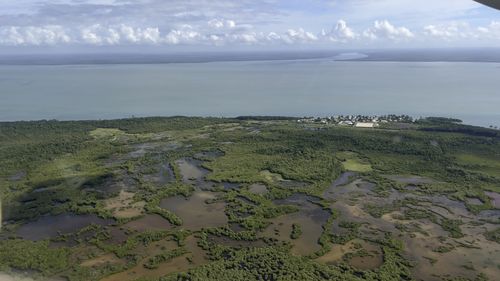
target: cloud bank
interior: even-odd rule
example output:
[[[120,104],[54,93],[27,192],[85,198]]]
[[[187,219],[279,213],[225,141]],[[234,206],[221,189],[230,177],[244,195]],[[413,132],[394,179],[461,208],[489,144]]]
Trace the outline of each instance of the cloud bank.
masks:
[[[250,0],[231,1],[227,0],[168,0],[48,0],[44,1],[26,0],[0,0],[0,46],[25,46],[29,47],[46,46],[180,46],[188,45],[201,46],[291,46],[368,47],[419,46],[500,46],[500,21],[493,11],[470,0],[439,1],[431,0],[414,1],[410,0],[316,0],[306,1]]]
[[[116,25],[106,25],[96,24],[87,26],[67,27],[60,25],[30,26],[0,26],[0,45],[9,46],[38,46],[71,45],[111,46],[116,45],[211,45],[215,46],[230,45],[263,45],[282,44],[321,45],[341,46],[350,44],[361,45],[369,45],[375,42],[382,42],[386,44],[401,44],[431,40],[447,42],[459,42],[473,40],[477,42],[486,41],[495,41],[500,43],[500,21],[493,21],[483,26],[472,26],[466,22],[457,22],[435,25],[426,25],[421,28],[412,30],[404,26],[397,26],[386,20],[376,20],[373,25],[365,29],[359,30],[350,27],[345,20],[339,20],[331,30],[323,29],[319,32],[308,31],[303,28],[290,29],[279,31],[260,32],[247,25],[238,25],[234,20],[224,19],[212,19],[204,25],[194,26],[187,24],[182,25],[174,29],[161,29],[157,26],[139,27],[124,24]]]

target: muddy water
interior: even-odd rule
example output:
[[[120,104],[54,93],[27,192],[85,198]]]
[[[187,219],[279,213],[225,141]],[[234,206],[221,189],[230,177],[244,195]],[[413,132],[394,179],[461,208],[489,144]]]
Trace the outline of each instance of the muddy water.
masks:
[[[101,225],[109,225],[115,222],[112,220],[105,220],[93,215],[81,215],[64,214],[60,215],[43,217],[36,221],[25,224],[19,227],[16,233],[18,235],[24,239],[36,241],[56,237],[60,233],[64,234],[76,232],[81,229],[92,224]]]
[[[321,249],[320,245],[318,244],[318,240],[322,232],[321,224],[314,221],[306,215],[302,213],[295,213],[293,214],[285,215],[272,220],[272,224],[265,229],[263,233],[263,236],[277,239],[282,241],[286,241],[292,243],[292,253],[296,255],[309,255]],[[302,234],[298,239],[292,240],[290,237],[293,223],[300,225],[302,229]]]
[[[413,176],[395,175],[390,175],[386,177],[397,182],[407,184],[424,184],[433,183],[436,181],[434,180],[429,178],[418,176]]]
[[[312,203],[315,202],[319,202],[320,198],[300,193],[296,193],[291,196],[287,198],[275,200],[274,203],[277,205],[295,205],[305,210],[314,210],[320,207]]]
[[[474,245],[480,248],[478,249],[459,247],[454,248],[451,252],[445,253],[436,253],[431,250],[442,244],[436,239],[417,234],[416,238],[405,240],[407,256],[411,256],[410,260],[416,261],[416,266],[413,270],[414,277],[418,280],[424,280],[435,281],[442,280],[443,276],[460,277],[465,277],[473,280],[478,273],[483,273],[491,280],[496,280],[500,273],[498,266],[500,259],[500,248],[499,244],[489,242],[481,239]],[[436,260],[435,264],[430,263],[429,258]],[[475,270],[470,270],[466,268],[471,265]]]
[[[360,231],[365,235],[371,238],[382,238],[384,233],[385,232],[396,233],[397,231],[393,223],[386,221],[382,218],[374,218],[363,210],[359,205],[352,206],[341,202],[337,202],[333,204],[334,209],[340,210],[341,215],[340,219],[345,221],[354,222],[362,224]],[[334,234],[336,230],[334,223],[333,232]]]
[[[326,190],[324,194],[324,198],[329,199],[338,200],[340,199],[352,201],[352,200],[360,197],[361,196],[365,196],[371,194],[371,190],[376,186],[374,184],[364,181],[360,179],[357,179],[345,185],[337,186],[333,186]]]
[[[222,151],[216,150],[218,151],[206,151],[195,154],[194,157],[200,159],[214,160],[215,159],[224,156],[224,154]]]
[[[262,184],[253,184],[249,187],[249,191],[252,193],[257,194],[264,194],[268,192],[268,190],[266,186]]]
[[[365,270],[371,270],[375,269],[379,267],[383,264],[383,258],[382,249],[378,245],[361,240],[356,242],[362,247],[360,248],[367,252],[367,255],[359,256],[355,256],[349,259],[348,258],[348,263],[352,266],[358,269]],[[355,249],[358,250],[360,249]]]
[[[190,159],[180,159],[182,160],[177,160],[176,163],[178,165],[184,181],[185,183],[189,183],[193,181],[197,181],[202,180],[209,171],[201,167],[202,162],[198,160]]]
[[[230,190],[237,189],[241,187],[240,184],[227,182],[223,182],[219,184],[213,184],[216,186],[222,186],[224,190]]]
[[[227,225],[228,221],[224,211],[226,204],[222,202],[219,202],[207,204],[207,202],[216,198],[217,193],[202,191],[193,192],[192,197],[186,198],[182,196],[177,196],[164,199],[160,202],[160,206],[178,215],[183,221],[182,228],[193,230],[198,230],[204,227],[215,227]]]
[[[482,205],[483,203],[480,199],[476,198],[467,198],[466,200],[467,204],[474,205]]]
[[[175,180],[175,177],[172,169],[170,165],[168,164],[164,164],[160,167],[159,182],[160,184],[164,184],[169,183]]]
[[[127,228],[141,232],[148,230],[168,230],[172,228],[172,226],[167,220],[160,216],[155,214],[148,214],[143,217],[133,221],[129,222],[123,226],[125,227],[123,228]]]
[[[145,143],[141,144],[137,144],[132,146],[134,150],[127,155],[131,158],[138,158],[143,156],[149,151],[157,147],[158,145],[159,144],[149,143]]]
[[[492,192],[485,192],[486,195],[491,198],[491,202],[493,207],[499,209],[500,209],[500,193]]]
[[[111,236],[109,240],[107,240],[108,243],[119,244],[123,243],[124,242],[128,239],[129,236],[124,229],[121,229],[121,228],[117,226],[112,226],[114,227],[108,227],[108,229],[110,236]]]
[[[182,147],[183,145],[174,141],[175,142],[170,142],[166,144],[162,144],[161,148],[160,146],[162,152],[176,150]]]
[[[263,236],[278,239],[278,240],[290,242],[293,246],[291,252],[296,255],[309,255],[321,249],[318,240],[323,231],[322,227],[326,222],[330,216],[329,212],[314,204],[310,201],[316,201],[319,199],[302,194],[296,194],[286,199],[280,200],[276,200],[274,204],[281,205],[292,205],[300,207],[300,211],[294,213],[281,216],[271,220],[271,225],[266,228],[263,233]],[[290,238],[293,223],[300,225],[302,230],[302,235],[296,240]]]
[[[128,192],[121,190],[118,196],[113,198],[107,199],[105,202],[105,209],[111,211],[115,218],[133,218],[141,215],[144,209],[145,202],[134,202],[133,197],[134,199],[135,193]]]
[[[126,263],[125,261],[118,258],[113,254],[111,252],[110,254],[106,254],[89,260],[87,260],[81,263],[81,266],[86,267],[98,267],[106,265],[115,266],[121,265],[125,265]]]
[[[473,215],[469,213],[464,203],[459,201],[451,200],[445,196],[439,195],[441,196],[423,197],[421,196],[416,198],[426,199],[431,203],[421,203],[421,205],[426,205],[430,209],[440,214],[445,217],[450,218],[470,219],[473,218]]]
[[[323,198],[331,200],[336,200],[341,198],[348,199],[352,199],[355,197],[349,193],[360,193],[365,195],[371,191],[375,185],[371,183],[364,181],[360,179],[355,179],[356,173],[350,172],[342,173],[339,178],[335,180],[332,184],[323,194]]]
[[[417,224],[426,234],[415,232],[411,235],[403,235],[402,239],[405,246],[405,255],[410,260],[415,262],[416,266],[413,271],[416,280],[439,280],[446,275],[453,277],[465,277],[473,279],[479,273],[483,273],[493,281],[500,273],[498,266],[500,262],[500,244],[485,239],[482,233],[494,229],[496,225],[486,224],[478,226],[474,223],[483,215],[475,216],[467,211],[464,203],[451,200],[444,196],[435,196],[433,197],[424,197],[431,202],[420,204],[425,208],[449,219],[460,219],[464,224],[460,227],[465,237],[458,239],[450,239],[447,232],[437,225],[427,220],[397,221],[405,224]],[[445,246],[453,248],[449,253],[437,253],[433,251],[441,246]],[[475,270],[470,270],[465,267],[473,266]],[[469,245],[475,248],[468,248],[460,245]],[[448,238],[443,242],[442,237]],[[430,260],[435,260],[434,265]]]
[[[198,239],[193,236],[189,236],[185,241],[185,245],[186,249],[191,253],[187,255],[192,259],[192,263],[190,263],[186,266],[189,268],[201,265],[208,263],[208,259],[206,257],[206,252],[198,246]],[[179,264],[178,267],[182,267],[182,264]],[[182,271],[186,270],[182,268]]]
[[[488,210],[484,211],[481,211],[478,216],[481,220],[482,219],[490,221],[495,221],[498,225],[500,222],[500,210]]]
[[[345,185],[357,174],[353,172],[344,172],[332,183],[332,187],[335,187]]]
[[[344,245],[334,245],[331,250],[327,254],[315,260],[318,262],[331,265],[337,264],[343,261],[345,261],[352,266],[358,269],[363,270],[371,270],[375,269],[379,267],[383,264],[383,255],[380,246],[358,239],[349,242]],[[353,254],[362,249],[367,252],[367,255],[360,256],[356,256],[349,258],[347,258],[346,254]]]
[[[182,145],[178,143],[174,142],[164,143],[159,143],[154,142],[150,143],[146,143],[136,144],[131,146],[132,150],[127,156],[129,158],[138,158],[142,157],[148,153],[153,152],[162,152],[168,151],[175,150],[181,147]],[[162,138],[162,136],[159,137]]]
[[[282,180],[277,183],[282,187],[287,188],[302,188],[307,186],[308,184],[305,182],[290,180]]]
[[[316,259],[317,262],[325,264],[333,265],[338,263],[341,262],[345,254],[350,253],[354,251],[354,242],[358,241],[359,240],[354,240],[342,245],[334,244],[329,252],[322,256]]]
[[[168,163],[163,163],[159,165],[157,173],[148,175],[144,175],[144,179],[151,182],[161,185],[165,185],[165,184],[173,182],[175,178],[173,171],[171,167]]]
[[[493,210],[483,211],[477,217],[470,213],[463,202],[451,200],[445,196],[427,196],[403,193],[393,190],[388,196],[378,197],[371,193],[369,188],[357,180],[349,184],[335,188],[330,194],[337,201],[331,206],[341,212],[340,220],[352,221],[362,223],[360,230],[360,236],[372,239],[381,239],[384,232],[390,232],[403,242],[405,247],[404,256],[416,265],[412,270],[414,277],[418,280],[441,280],[447,273],[451,277],[463,276],[473,279],[478,273],[484,273],[493,281],[500,273],[498,266],[500,262],[500,245],[484,239],[483,233],[497,226],[487,223],[478,227],[475,223],[481,218],[493,220],[500,218],[500,210]],[[411,208],[422,208],[433,212],[438,215],[451,219],[461,219],[464,224],[459,226],[466,237],[459,239],[453,239],[449,237],[449,233],[445,231],[438,225],[426,219],[418,220],[401,220],[395,219],[401,214],[401,210],[384,215],[380,218],[373,218],[362,209],[365,204],[386,205],[405,198],[414,198],[418,200],[425,200]],[[334,245],[332,251],[317,261],[324,262],[338,261],[347,250],[345,245]],[[364,270],[371,267],[363,267],[375,261],[359,260],[361,258],[351,258],[350,264]],[[440,253],[434,252],[441,246],[446,246],[454,248],[448,253]],[[346,231],[335,222],[332,231],[341,234]],[[422,178],[403,179],[407,182],[415,184],[422,182]],[[407,230],[402,232],[394,226],[398,224],[404,225]],[[479,249],[467,248],[460,245],[470,245]],[[468,266],[473,266],[475,270],[468,270]]]
[[[201,166],[203,161],[192,159],[181,159],[176,161],[176,163],[178,166],[184,183],[193,185],[201,189],[207,190],[212,188],[214,184],[210,182],[205,181],[205,177],[210,171],[206,169]]]

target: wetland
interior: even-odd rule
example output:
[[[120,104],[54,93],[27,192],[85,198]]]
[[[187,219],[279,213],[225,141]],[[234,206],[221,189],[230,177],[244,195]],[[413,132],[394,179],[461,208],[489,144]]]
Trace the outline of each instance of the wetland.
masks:
[[[35,280],[104,281],[225,280],[404,280],[457,281],[496,280],[500,272],[500,140],[498,131],[449,122],[445,119],[423,119],[401,129],[390,128],[362,129],[325,125],[319,129],[284,118],[220,118],[156,117],[94,121],[45,121],[0,123],[0,190],[3,218],[0,238],[0,276],[20,276]]]

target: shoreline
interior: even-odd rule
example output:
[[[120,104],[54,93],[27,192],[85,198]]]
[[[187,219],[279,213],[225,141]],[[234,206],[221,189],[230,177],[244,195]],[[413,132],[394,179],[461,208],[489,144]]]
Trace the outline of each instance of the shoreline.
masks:
[[[128,65],[143,64],[147,65],[203,63],[234,62],[261,62],[284,61],[319,60],[362,62],[445,62],[490,63],[500,63],[500,48],[465,48],[463,49],[409,49],[365,50],[361,49],[347,50],[314,50],[256,51],[214,52],[183,52],[150,54],[146,53],[120,53],[111,55],[106,53],[72,53],[20,54],[0,55],[0,65],[10,66],[63,65]]]
[[[159,115],[155,116],[134,116],[119,118],[87,119],[46,119],[24,120],[10,120],[6,121],[0,120],[0,129],[2,125],[24,124],[43,123],[55,122],[58,123],[91,123],[125,121],[140,121],[163,120],[167,121],[170,119],[207,119],[234,120],[235,122],[250,121],[285,121],[297,123],[305,125],[309,125],[345,127],[355,127],[362,128],[355,123],[374,123],[373,129],[381,126],[393,124],[406,124],[411,125],[416,124],[420,121],[428,119],[440,119],[445,120],[445,123],[452,124],[459,126],[484,129],[496,131],[500,131],[499,127],[486,126],[482,126],[468,123],[453,116],[443,117],[445,116],[422,116],[399,114],[369,115],[364,115],[354,114],[352,115],[342,115],[320,116],[309,117],[305,116],[301,117],[293,116],[269,115],[256,115],[234,116],[215,116],[167,115],[163,116]],[[408,117],[411,121],[406,120],[376,121],[369,121],[375,118],[378,119],[385,116]],[[342,118],[334,122],[329,120],[338,116],[345,117],[351,116],[354,118]],[[359,116],[370,116],[370,120],[364,119],[353,119]],[[342,123],[347,121],[353,124]]]

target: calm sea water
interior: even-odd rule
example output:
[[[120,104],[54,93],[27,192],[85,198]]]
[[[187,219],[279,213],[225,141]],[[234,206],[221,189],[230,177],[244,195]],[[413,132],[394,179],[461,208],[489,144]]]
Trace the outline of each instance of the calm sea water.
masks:
[[[137,116],[168,116],[173,115],[210,116],[266,115],[321,116],[343,114],[372,114],[403,113],[415,116],[443,116],[461,118],[468,123],[486,126],[500,124],[500,63],[418,62],[386,62],[334,61],[326,59],[318,60],[196,63],[129,65],[9,66],[0,65],[0,121],[48,119],[98,119]]]

